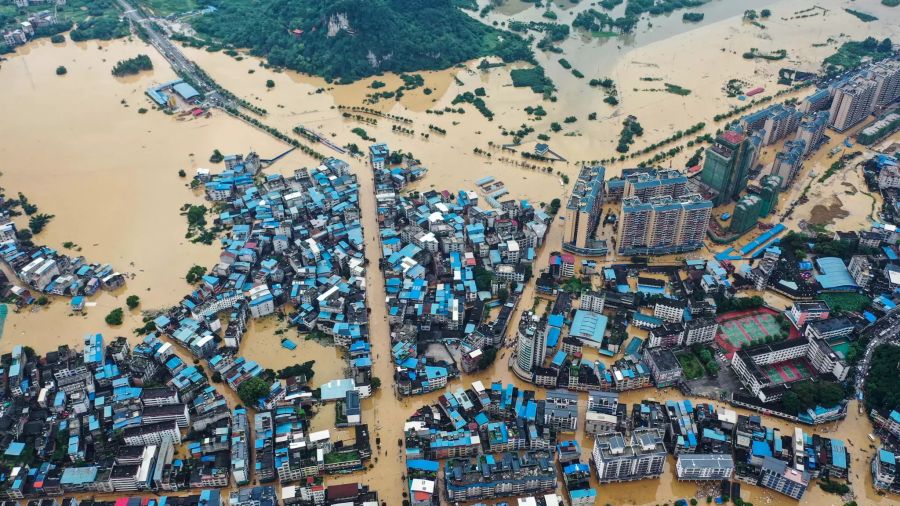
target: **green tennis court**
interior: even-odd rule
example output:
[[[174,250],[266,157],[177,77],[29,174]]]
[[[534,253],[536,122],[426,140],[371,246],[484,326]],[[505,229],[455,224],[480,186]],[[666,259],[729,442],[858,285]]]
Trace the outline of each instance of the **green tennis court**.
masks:
[[[720,331],[724,337],[730,348],[736,350],[748,345],[752,342],[764,339],[768,336],[780,333],[780,328],[773,315],[765,313],[760,313],[727,321],[721,324]]]
[[[775,364],[761,366],[761,369],[768,378],[772,385],[777,385],[799,381],[810,378],[811,374],[806,364],[801,361],[788,361]]]

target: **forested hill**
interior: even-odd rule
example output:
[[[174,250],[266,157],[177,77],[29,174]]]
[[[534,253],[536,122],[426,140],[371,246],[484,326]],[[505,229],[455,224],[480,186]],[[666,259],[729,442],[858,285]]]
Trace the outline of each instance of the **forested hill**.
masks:
[[[519,60],[531,61],[532,53],[526,41],[517,35],[488,26],[470,17],[456,7],[453,0],[212,0],[217,12],[196,17],[192,24],[198,32],[223,44],[250,49],[254,55],[266,57],[271,64],[329,78],[350,81],[386,71],[405,72],[446,68],[470,59],[491,55],[499,56],[508,62]]]

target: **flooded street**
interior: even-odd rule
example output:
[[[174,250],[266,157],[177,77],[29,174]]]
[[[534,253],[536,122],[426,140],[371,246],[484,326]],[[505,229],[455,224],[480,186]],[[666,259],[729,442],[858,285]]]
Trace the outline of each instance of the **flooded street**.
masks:
[[[478,69],[478,60],[446,71],[420,72],[426,84],[395,99],[366,103],[376,79],[390,91],[403,85],[398,75],[377,76],[348,85],[332,85],[319,78],[263,68],[259,59],[189,48],[184,51],[224,87],[270,112],[264,122],[286,132],[301,124],[343,146],[354,142],[363,150],[369,143],[350,131],[358,126],[378,141],[415,155],[430,171],[417,189],[473,189],[475,180],[490,175],[503,182],[511,197],[539,203],[566,196],[560,173],[575,176],[580,162],[613,156],[622,119],[633,113],[647,131],[632,147],[637,150],[701,121],[715,133],[712,117],[740,103],[720,90],[729,79],[741,79],[775,93],[778,68],[787,65],[811,71],[843,41],[869,36],[900,38],[900,28],[876,1],[857,2],[883,19],[866,25],[840,9],[846,2],[826,0],[817,3],[831,10],[825,18],[781,19],[810,6],[789,0],[715,1],[699,9],[707,14],[704,23],[686,26],[679,13],[651,19],[654,26],[627,37],[607,38],[575,34],[560,46],[586,79],[577,79],[558,64],[559,55],[541,52],[536,56],[559,87],[558,101],[550,103],[528,89],[512,87],[508,68]],[[212,266],[218,259],[219,245],[191,244],[181,206],[206,202],[186,185],[197,168],[223,169],[208,162],[214,148],[227,154],[257,151],[263,159],[286,150],[284,143],[214,110],[211,118],[185,119],[152,110],[143,90],[176,77],[156,51],[137,40],[54,45],[45,40],[29,44],[0,64],[0,108],[6,121],[0,122],[0,183],[9,197],[22,192],[42,211],[56,216],[35,241],[62,250],[64,243],[90,261],[111,264],[129,277],[125,288],[92,296],[83,316],[71,313],[67,299],[55,297],[49,307],[9,314],[0,341],[0,354],[21,343],[43,354],[62,344],[80,346],[83,334],[128,335],[141,323],[141,311],[170,307],[191,289],[183,277],[192,265]],[[401,400],[394,397],[384,284],[376,263],[380,255],[371,172],[364,160],[349,160],[359,177],[367,257],[372,262],[366,276],[374,370],[383,388],[361,404],[373,438],[373,471],[326,478],[327,485],[361,480],[376,489],[387,505],[401,505],[406,490],[404,449],[398,445],[406,418],[419,407],[435,402],[441,392]],[[344,353],[325,343],[307,340],[274,318],[252,322],[241,347],[241,355],[273,370],[315,359],[314,387],[344,375]],[[853,164],[824,184],[812,183],[809,202],[798,207],[785,223],[794,230],[802,219],[842,231],[867,225],[873,202]],[[843,439],[850,445],[852,486],[859,504],[891,504],[874,493],[868,476],[870,423],[852,404],[846,421],[812,431]],[[674,481],[672,458],[663,479],[597,486],[600,503],[646,505],[695,496],[697,486]],[[529,151],[540,135],[571,114],[578,117],[548,141],[569,162],[531,162],[495,147],[513,140],[501,131],[532,127],[519,149]],[[453,382],[447,390],[500,381],[531,390],[506,367],[512,349],[504,348],[491,368]],[[840,140],[834,139],[810,160],[792,190],[782,196],[780,211],[831,164],[826,153]],[[453,105],[456,95],[484,87],[492,122],[467,105],[464,113],[433,114]],[[122,80],[109,75],[115,62],[143,53],[151,57],[155,69]],[[540,11],[528,2],[509,1],[487,20],[540,20]],[[141,309],[127,312],[121,328],[108,327],[103,317],[133,294],[141,297]],[[608,106],[600,89],[587,87],[586,80],[611,76],[618,86],[620,105]],[[554,221],[534,266],[544,268],[550,252],[561,244],[562,221]],[[681,399],[679,392],[648,389],[624,393],[619,401],[630,405],[646,398]],[[745,485],[743,498],[759,504],[789,505],[797,502]],[[315,161],[296,151],[267,170],[286,174]],[[740,20],[743,9],[765,7],[774,13],[764,30]],[[745,60],[740,54],[754,47],[764,51],[787,48],[788,61]],[[527,284],[506,340],[512,346],[520,311],[532,308],[534,283]],[[811,485],[803,504],[840,505],[844,502]],[[645,90],[656,86],[646,79],[663,80],[692,90],[687,96]],[[326,405],[312,423],[315,430],[333,427],[334,405]],[[368,107],[379,113],[360,115],[378,123],[345,116],[339,107]],[[556,2],[561,22],[569,23],[580,6]],[[636,159],[610,165],[607,178],[636,163]],[[542,105],[548,113],[543,119],[527,113],[525,107]],[[586,460],[593,442],[578,431]],[[285,336],[299,344],[292,352],[280,346]],[[789,424],[766,417],[765,425],[787,429]],[[678,167],[691,153],[685,153],[665,163]],[[327,156],[338,156],[322,144],[310,145]],[[220,386],[232,406],[239,402],[232,392]],[[55,76],[57,65],[67,66],[67,76]],[[411,135],[394,130],[398,124],[415,131]],[[408,119],[409,124],[378,115],[387,114]],[[430,124],[447,131],[445,137],[428,128]],[[472,152],[479,147],[492,157]]]

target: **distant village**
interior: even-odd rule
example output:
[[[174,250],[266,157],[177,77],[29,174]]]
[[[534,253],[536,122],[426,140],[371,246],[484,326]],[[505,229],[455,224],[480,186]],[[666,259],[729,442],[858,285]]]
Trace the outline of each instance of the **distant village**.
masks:
[[[603,500],[602,484],[660,478],[669,455],[675,455],[675,475],[678,480],[713,483],[710,495],[740,498],[741,483],[755,484],[799,500],[813,479],[821,476],[840,479],[848,478],[850,457],[845,442],[807,433],[798,426],[790,435],[765,426],[760,415],[747,416],[706,403],[694,404],[690,400],[664,402],[644,401],[631,407],[631,413],[615,391],[589,391],[585,416],[579,417],[579,394],[566,390],[549,390],[542,400],[534,392],[495,382],[488,389],[480,381],[441,396],[436,404],[418,410],[405,424],[408,475],[412,478],[410,490],[417,506],[436,504],[438,475],[442,473],[448,501],[476,501],[505,495],[552,494],[561,482],[571,505],[593,505]],[[569,439],[580,425],[594,440],[593,448],[582,450],[577,440]],[[593,471],[602,489],[598,491],[590,486]],[[873,469],[884,470],[880,461],[873,463]]]

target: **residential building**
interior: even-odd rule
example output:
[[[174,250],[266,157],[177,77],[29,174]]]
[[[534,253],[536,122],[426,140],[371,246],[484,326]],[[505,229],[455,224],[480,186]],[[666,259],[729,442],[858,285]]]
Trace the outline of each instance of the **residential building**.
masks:
[[[251,463],[249,451],[249,422],[245,408],[234,409],[232,417],[231,452],[231,474],[236,485],[244,485],[250,482],[251,475]]]
[[[636,197],[643,201],[647,201],[655,197],[671,196],[677,198],[690,193],[688,189],[688,179],[680,170],[669,169],[637,168],[635,169],[623,169],[624,184],[621,198]]]
[[[900,98],[900,60],[894,59],[886,59],[873,65],[869,68],[868,77],[875,82],[874,107],[883,107]]]
[[[803,149],[802,156],[807,156],[815,149],[824,137],[824,133],[828,125],[830,116],[828,111],[820,111],[806,115],[798,128],[794,141],[803,141]]]
[[[794,182],[802,167],[803,155],[809,151],[809,147],[804,139],[799,138],[795,140],[785,142],[782,150],[777,153],[775,157],[770,170],[770,174],[781,178],[783,190],[787,189]]]
[[[522,373],[531,373],[535,367],[542,367],[546,352],[546,334],[544,326],[539,320],[537,315],[530,311],[524,311],[521,316],[518,328],[517,353],[516,363]]]
[[[591,390],[588,394],[588,398],[587,411],[594,412],[612,414],[617,414],[619,394],[615,392],[599,391]]]
[[[798,500],[800,500],[808,487],[810,478],[808,473],[804,470],[799,470],[791,467],[785,462],[769,456],[763,457],[760,476],[758,484],[765,487]]]
[[[177,422],[173,421],[169,422],[163,422],[126,428],[123,433],[123,440],[126,445],[131,446],[138,446],[157,445],[161,443],[164,437],[169,436],[175,444],[181,444],[181,434]]]
[[[783,182],[782,177],[775,175],[768,175],[762,177],[760,181],[760,191],[759,196],[761,203],[759,213],[760,218],[765,218],[770,214],[774,213],[778,203],[778,196],[781,190]]]
[[[788,319],[793,323],[796,328],[801,329],[809,322],[817,320],[823,320],[829,318],[830,310],[825,301],[817,300],[807,301],[795,302],[792,306],[789,311],[785,313]]]
[[[685,325],[682,323],[669,323],[650,330],[648,336],[646,347],[650,349],[662,346],[667,347],[676,347],[681,345],[685,336]]]
[[[556,472],[552,458],[548,452],[526,452],[520,456],[515,453],[507,453],[487,455],[472,461],[468,459],[450,459],[445,464],[445,475],[447,498],[453,502],[464,502],[510,496],[519,496],[552,491],[557,487]]]
[[[861,255],[854,255],[851,260],[848,266],[848,269],[854,281],[860,288],[864,290],[868,288],[875,276],[875,272],[867,256]],[[900,185],[900,177],[898,177],[898,185]]]
[[[830,112],[830,127],[839,132],[843,132],[861,122],[871,114],[876,104],[876,97],[877,85],[874,81],[861,76],[855,76],[835,89]]]
[[[800,123],[803,113],[791,107],[786,106],[782,104],[776,104],[767,109],[767,116],[762,128],[763,132],[762,145],[767,146],[775,143],[796,131]]]
[[[690,346],[695,344],[712,342],[715,338],[719,325],[715,318],[709,317],[694,318],[684,323],[684,346]]]
[[[895,165],[886,165],[878,172],[878,179],[877,179],[879,188],[883,190],[890,188],[900,188],[900,168]]]
[[[566,251],[585,256],[593,256],[606,254],[607,249],[605,242],[595,240],[595,234],[600,221],[604,196],[604,190],[605,168],[601,166],[583,166],[573,188],[570,198],[566,206],[563,243],[562,247]]]
[[[665,388],[679,383],[683,377],[682,369],[677,359],[672,351],[666,348],[655,348],[645,352],[645,360],[649,367],[657,388]]]
[[[549,390],[546,395],[546,399],[543,404],[544,410],[544,425],[549,427],[556,431],[563,432],[575,432],[577,428],[578,414],[578,393],[565,390]]]
[[[871,465],[871,469],[874,487],[878,490],[895,493],[900,493],[900,475],[898,475],[898,467],[900,463],[894,453],[883,448],[880,448],[873,458]]]
[[[707,149],[701,177],[702,182],[717,194],[712,203],[717,206],[725,204],[736,199],[746,186],[749,172],[756,158],[756,146],[743,134],[733,130],[729,130],[718,136],[711,147]]]
[[[604,292],[592,291],[588,291],[581,294],[579,301],[581,310],[591,311],[597,313],[602,313],[604,306],[606,297]]]
[[[617,248],[620,254],[626,255],[645,254],[666,254],[696,250],[701,247],[705,238],[712,209],[712,203],[695,194],[674,198],[669,196],[653,197],[647,202],[643,202],[637,197],[628,197],[623,199],[616,241]]]
[[[657,302],[654,306],[654,316],[670,323],[677,323],[682,321],[687,304],[684,300],[678,299],[665,299]]]
[[[819,320],[813,321],[807,324],[804,334],[811,339],[823,340],[849,336],[855,330],[855,325],[852,321],[845,317],[836,317],[823,320]]]
[[[744,195],[735,205],[729,228],[730,232],[736,234],[743,234],[756,227],[763,208],[763,201],[758,195]]]
[[[667,454],[663,441],[662,433],[654,429],[638,429],[633,432],[628,442],[620,432],[596,435],[592,455],[599,483],[608,483],[658,478],[664,470]]]
[[[587,434],[594,435],[603,434],[616,431],[618,424],[618,419],[616,415],[601,412],[587,411],[585,415],[585,431]]]
[[[734,463],[732,455],[714,454],[690,454],[682,453],[678,455],[676,465],[676,475],[679,481],[727,480],[731,478],[734,471]]]
[[[374,171],[384,170],[384,169],[390,155],[390,152],[387,144],[381,143],[383,144],[374,144],[369,147],[369,153],[370,163]]]

